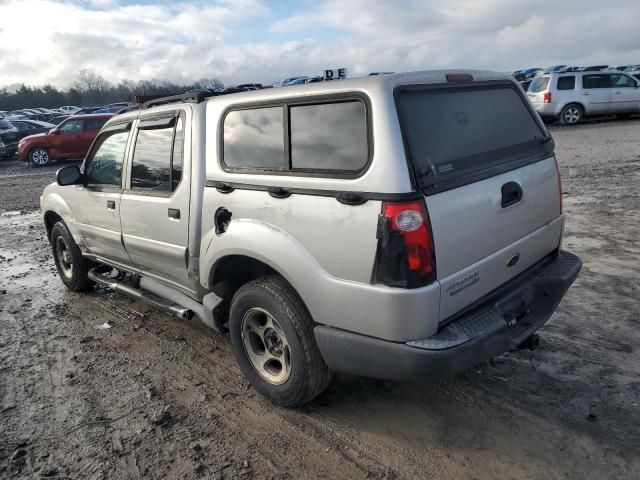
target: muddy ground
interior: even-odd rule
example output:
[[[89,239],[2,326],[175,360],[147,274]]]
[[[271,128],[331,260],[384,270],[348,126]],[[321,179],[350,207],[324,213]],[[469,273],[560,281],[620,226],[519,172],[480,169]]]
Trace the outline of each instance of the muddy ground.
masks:
[[[30,169],[16,162],[0,163],[0,331],[0,478],[62,478],[81,479],[122,478],[389,479],[411,478],[456,479],[493,479],[638,478],[640,467],[640,242],[640,120],[599,123],[569,128],[552,127],[564,181],[564,203],[567,216],[565,247],[581,255],[585,268],[550,322],[540,331],[541,343],[539,350],[512,352],[441,383],[398,384],[339,375],[327,393],[301,410],[286,410],[273,406],[247,385],[235,363],[228,339],[104,290],[82,295],[67,292],[56,275],[37,209],[41,188],[53,179],[54,169]]]

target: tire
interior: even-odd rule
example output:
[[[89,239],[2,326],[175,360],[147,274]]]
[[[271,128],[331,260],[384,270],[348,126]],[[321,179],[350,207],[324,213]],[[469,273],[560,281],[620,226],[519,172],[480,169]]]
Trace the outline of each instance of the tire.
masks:
[[[93,282],[88,278],[87,274],[91,264],[83,257],[79,248],[65,224],[61,220],[52,227],[50,240],[53,256],[58,273],[65,286],[71,290],[78,292],[85,291],[93,286]]]
[[[575,125],[581,122],[583,118],[584,114],[583,108],[577,104],[567,104],[562,110],[560,116],[560,122],[564,125]]]
[[[47,149],[43,147],[37,147],[28,152],[30,153],[28,155],[29,160],[33,166],[37,167],[48,166],[51,162],[51,158]]]
[[[246,378],[255,389],[276,404],[285,407],[298,407],[312,400],[326,390],[333,378],[333,373],[326,365],[317,346],[313,332],[313,321],[302,301],[296,293],[281,277],[267,276],[246,284],[237,291],[231,303],[229,326],[232,344],[236,359]]]

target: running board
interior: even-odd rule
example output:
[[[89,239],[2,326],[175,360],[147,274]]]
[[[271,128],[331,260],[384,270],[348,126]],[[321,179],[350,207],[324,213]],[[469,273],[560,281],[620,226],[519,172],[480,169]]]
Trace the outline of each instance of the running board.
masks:
[[[100,266],[90,270],[87,275],[89,279],[98,284],[135,299],[140,300],[164,312],[178,317],[185,320],[189,320],[193,317],[193,313],[190,309],[171,304],[164,304],[147,294],[141,289],[133,287],[115,279],[106,277],[100,271],[104,271],[104,267]]]
[[[89,270],[88,277],[94,282],[135,299],[142,301],[160,310],[186,320],[190,320],[195,315],[207,326],[221,333],[225,330],[213,314],[214,310],[220,303],[222,299],[212,292],[205,294],[201,303],[171,288],[145,277],[140,278],[139,289],[113,278],[106,277],[102,274],[112,271],[111,267],[102,265]],[[160,301],[155,297],[172,302],[167,304]]]

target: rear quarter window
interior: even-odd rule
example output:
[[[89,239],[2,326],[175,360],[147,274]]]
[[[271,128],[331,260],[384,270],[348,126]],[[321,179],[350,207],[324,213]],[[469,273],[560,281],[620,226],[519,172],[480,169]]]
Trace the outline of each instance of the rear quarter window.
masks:
[[[557,82],[557,89],[560,90],[571,90],[575,89],[575,76],[566,76],[562,77],[558,77]]]
[[[286,174],[305,173],[323,175],[348,175],[359,174],[369,162],[369,144],[366,106],[363,101],[346,99],[309,103],[298,103],[294,100],[281,106],[255,107],[229,111],[224,118],[223,133],[223,165],[232,169],[253,170],[269,170]]]
[[[285,168],[284,153],[284,112],[282,106],[273,107],[233,110],[226,115],[224,121],[224,162],[228,167],[263,169],[281,169]]]
[[[366,165],[368,158],[368,146],[366,116],[364,104],[358,100],[350,102],[295,106],[290,107],[291,164],[293,169],[349,171],[358,171]]]

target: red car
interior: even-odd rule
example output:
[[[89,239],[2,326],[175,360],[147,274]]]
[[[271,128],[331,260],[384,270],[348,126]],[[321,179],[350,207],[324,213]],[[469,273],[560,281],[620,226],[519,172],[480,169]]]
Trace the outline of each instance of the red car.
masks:
[[[42,166],[49,165],[55,159],[80,158],[84,157],[100,129],[113,114],[95,114],[89,115],[71,116],[47,133],[38,134],[25,137],[18,143],[18,153],[21,160],[30,162],[35,166]]]

